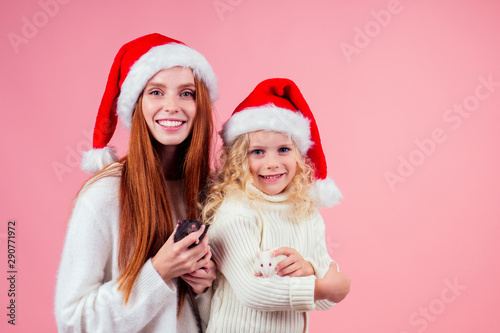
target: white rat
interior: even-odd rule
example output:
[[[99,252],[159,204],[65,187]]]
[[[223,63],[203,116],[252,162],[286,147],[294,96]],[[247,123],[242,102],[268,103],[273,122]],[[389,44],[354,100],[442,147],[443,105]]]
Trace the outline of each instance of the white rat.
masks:
[[[275,249],[271,250],[257,252],[255,262],[254,260],[255,276],[260,277],[268,278],[273,275],[277,273],[276,269],[276,265],[286,258],[287,256],[283,255],[279,255],[275,257],[272,256],[272,254]]]

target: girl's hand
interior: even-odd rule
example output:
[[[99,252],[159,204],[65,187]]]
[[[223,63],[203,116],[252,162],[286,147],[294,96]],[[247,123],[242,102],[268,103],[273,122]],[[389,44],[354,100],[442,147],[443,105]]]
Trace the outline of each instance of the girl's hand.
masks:
[[[288,257],[283,260],[276,266],[277,274],[280,276],[301,277],[304,276],[314,275],[314,270],[311,264],[302,257],[299,252],[292,248],[286,247],[281,247],[274,251],[273,256],[284,255]]]
[[[338,271],[336,263],[332,262],[330,265],[329,269],[323,278],[315,280],[315,291],[314,295],[315,301],[325,299],[337,303],[341,301],[346,297],[350,290],[350,286],[351,282],[350,278],[343,274]]]
[[[172,234],[152,259],[153,266],[165,282],[177,277],[193,272],[208,264],[205,260],[199,260],[204,257],[209,251],[208,242],[208,238],[206,235],[201,242],[199,242],[199,238],[205,229],[204,225],[196,232],[192,233],[176,243],[172,240],[178,226],[176,226]],[[195,246],[189,249],[187,248],[193,243],[199,243],[197,246]]]
[[[198,294],[203,292],[212,285],[212,283],[216,277],[216,267],[215,263],[211,259],[211,253],[209,248],[209,251],[205,257],[201,260],[199,264],[204,263],[202,268],[198,269],[193,272],[185,274],[180,277],[189,284],[192,288],[194,292]],[[204,238],[208,238],[207,234]]]

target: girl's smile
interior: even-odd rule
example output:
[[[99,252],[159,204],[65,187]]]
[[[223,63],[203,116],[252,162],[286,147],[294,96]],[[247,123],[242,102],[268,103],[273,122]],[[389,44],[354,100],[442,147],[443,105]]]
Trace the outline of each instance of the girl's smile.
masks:
[[[282,174],[272,175],[265,176],[261,175],[258,177],[261,177],[265,180],[271,182],[277,181],[278,180],[284,175],[285,175],[283,172]]]
[[[269,195],[273,195],[281,193],[285,190],[294,177],[296,172],[297,164],[294,150],[295,146],[291,138],[281,132],[258,131],[249,134],[249,144],[248,157],[249,167],[253,180],[253,185],[263,192]]]

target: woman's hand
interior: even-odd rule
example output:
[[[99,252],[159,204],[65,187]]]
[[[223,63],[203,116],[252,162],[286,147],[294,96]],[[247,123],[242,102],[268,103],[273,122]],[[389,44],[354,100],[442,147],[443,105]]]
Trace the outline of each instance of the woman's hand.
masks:
[[[305,276],[314,275],[314,270],[311,264],[302,257],[299,252],[292,248],[286,247],[281,247],[274,251],[273,256],[284,255],[288,257],[283,260],[276,266],[277,274],[280,276],[301,277]]]
[[[190,234],[183,239],[175,243],[173,239],[177,227],[177,225],[172,234],[152,259],[153,266],[165,282],[177,277],[193,272],[203,267],[208,264],[205,260],[199,260],[209,253],[208,238],[206,235],[200,243],[199,238],[206,227],[203,225],[198,231]],[[199,244],[189,249],[188,247],[194,243]]]
[[[200,259],[200,264],[203,264],[202,268],[198,269],[193,272],[185,274],[180,277],[189,284],[192,288],[194,292],[198,294],[204,292],[207,288],[211,286],[213,282],[216,277],[216,267],[215,263],[211,259],[211,253],[209,248],[209,251],[205,257],[201,261]],[[208,234],[204,237],[208,239]]]
[[[315,301],[325,299],[337,303],[341,301],[346,297],[350,290],[351,281],[349,277],[339,272],[336,263],[332,262],[330,265],[329,269],[323,278],[315,280],[315,294],[314,292]]]

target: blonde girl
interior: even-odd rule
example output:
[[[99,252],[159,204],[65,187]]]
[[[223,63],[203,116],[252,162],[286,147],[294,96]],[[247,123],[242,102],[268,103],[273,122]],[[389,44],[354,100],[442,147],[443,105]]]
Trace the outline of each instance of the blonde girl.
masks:
[[[204,209],[204,218],[212,224],[209,230],[211,250],[219,271],[214,290],[208,332],[305,332],[308,327],[308,310],[327,310],[346,296],[350,289],[350,279],[337,271],[337,267],[328,254],[325,242],[325,227],[316,205],[331,206],[342,196],[331,179],[326,178],[326,163],[314,117],[296,85],[288,79],[270,79],[260,83],[254,90],[236,109],[223,128],[224,149],[221,157],[222,163]],[[273,255],[285,255],[287,259],[281,260],[276,269],[278,274],[268,278],[256,277],[253,265],[257,252],[277,248]]]

